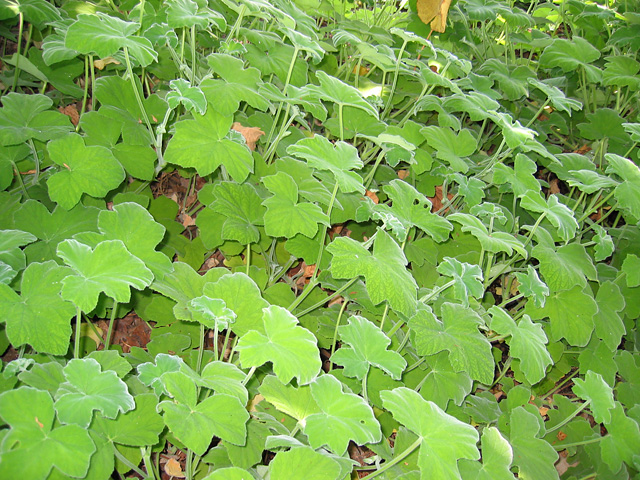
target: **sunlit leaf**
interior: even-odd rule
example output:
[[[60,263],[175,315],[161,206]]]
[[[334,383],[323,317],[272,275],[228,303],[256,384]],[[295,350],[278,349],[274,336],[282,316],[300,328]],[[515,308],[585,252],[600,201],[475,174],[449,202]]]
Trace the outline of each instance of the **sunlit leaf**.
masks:
[[[202,90],[198,87],[191,86],[187,80],[182,79],[178,79],[170,82],[171,91],[166,95],[165,99],[171,108],[174,109],[180,104],[184,105],[187,110],[195,109],[198,113],[202,115],[205,113],[207,106],[207,102]]]
[[[520,405],[512,411],[510,417],[511,426],[510,443],[513,450],[513,464],[518,467],[519,478],[532,478],[559,479],[558,473],[554,465],[558,458],[558,454],[550,444],[539,438],[541,428],[537,418]]]
[[[481,298],[484,292],[484,287],[482,283],[483,275],[479,266],[461,262],[454,258],[448,257],[444,257],[442,262],[438,265],[437,270],[440,274],[453,278],[453,286],[455,298],[462,302],[465,307],[469,305],[469,297]]]
[[[513,461],[513,451],[508,441],[503,437],[498,429],[494,427],[488,427],[482,430],[481,442],[482,458],[482,463],[465,460],[461,460],[459,464],[462,477],[466,480],[514,480],[516,476],[509,470]]]
[[[574,381],[573,392],[584,400],[590,402],[590,408],[596,422],[601,423],[609,423],[611,420],[611,410],[615,407],[612,388],[606,383],[601,375],[592,371],[588,371],[585,376],[584,380],[577,378]]]

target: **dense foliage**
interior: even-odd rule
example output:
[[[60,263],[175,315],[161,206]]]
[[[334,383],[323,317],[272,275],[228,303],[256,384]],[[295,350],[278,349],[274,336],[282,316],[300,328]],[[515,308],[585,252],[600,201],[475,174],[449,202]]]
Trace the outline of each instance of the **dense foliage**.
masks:
[[[5,354],[0,385],[0,478],[26,479],[139,477],[204,479],[519,479],[626,479],[640,476],[640,374],[637,329],[640,312],[640,74],[640,1],[518,1],[480,0],[349,3],[343,0],[111,0],[91,2],[12,0],[0,2],[0,34],[4,39],[0,123],[0,350]],[[130,311],[149,325],[150,341],[141,347],[112,341],[114,325]]]

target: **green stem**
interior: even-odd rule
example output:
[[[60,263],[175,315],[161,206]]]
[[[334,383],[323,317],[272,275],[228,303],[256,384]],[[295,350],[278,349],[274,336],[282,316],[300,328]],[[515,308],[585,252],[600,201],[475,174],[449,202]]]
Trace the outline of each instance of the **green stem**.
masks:
[[[328,302],[340,295],[358,280],[358,277],[351,280],[338,290],[331,295],[318,302],[312,306],[295,315],[298,317],[301,317],[314,310],[324,305]],[[288,310],[293,312],[293,309],[298,306],[302,301],[298,302],[296,298],[296,301],[290,306],[289,306]],[[299,299],[302,295],[298,297]]]
[[[119,452],[116,447],[113,443],[113,448],[115,457],[129,468],[139,475],[143,479],[150,479],[149,475],[144,472],[135,465],[120,452]]]
[[[89,78],[89,60],[90,56],[85,56],[85,81],[83,97],[81,108],[80,119],[84,113],[86,109],[86,104],[88,96]],[[80,122],[79,122],[75,129],[76,132],[78,132],[80,128]]]
[[[383,327],[388,314],[389,308],[389,303],[387,302],[385,306],[385,310],[384,310],[380,325],[380,330],[384,332]],[[390,337],[391,335],[392,334],[387,335]]]
[[[345,299],[342,304],[339,313],[336,323],[335,327],[332,341],[331,346],[330,359],[332,358],[335,352],[335,348],[337,343],[338,331],[339,325],[340,327],[341,318],[346,308],[346,306],[349,302]],[[330,361],[329,364],[329,371],[331,371],[334,364]]]
[[[224,357],[229,340],[231,332],[231,328],[230,325],[227,327],[221,354],[219,358],[224,359]],[[217,341],[218,340],[214,339],[214,343],[213,347],[215,353],[218,351]],[[231,358],[227,359],[230,363]]]
[[[368,174],[364,181],[365,188],[369,188],[372,181],[379,166],[384,158],[386,153],[384,149],[382,149],[377,157],[374,165]]]
[[[201,370],[204,348],[205,328],[204,324],[200,323],[199,345],[197,361],[196,366],[196,373],[200,374]],[[215,338],[214,341],[215,344]]]
[[[195,74],[196,70],[196,35],[195,24],[191,26],[191,46],[190,44],[191,50],[192,61],[191,82],[192,86],[196,85],[195,84],[196,78]]]
[[[409,40],[404,40],[397,59],[396,66],[394,73],[394,77],[392,83],[391,89],[389,95],[385,108],[381,116],[381,119],[385,117],[390,109],[397,84],[398,79],[401,60],[407,44]]]
[[[213,345],[214,361],[219,361],[218,343],[219,329],[217,321],[214,326],[213,339]]]
[[[110,345],[110,341],[112,334],[113,326],[115,322],[116,313],[117,311],[118,303],[114,298],[113,302],[110,320],[106,338],[105,341],[105,345],[104,350],[108,350]]]
[[[74,343],[74,358],[80,358],[80,344],[81,322],[81,311],[78,306],[76,309],[76,325]]]
[[[315,268],[309,283],[310,285],[315,283],[319,270],[324,251],[324,246],[327,234],[329,227],[323,225],[321,238],[319,244],[319,251],[317,259],[315,264]],[[339,184],[336,180],[330,201],[327,210],[326,216],[330,219],[334,203],[338,192]]]
[[[228,41],[229,40],[233,39],[234,35],[239,31],[240,25],[242,21],[247,9],[246,4],[243,4],[237,19],[229,34],[227,37]]]
[[[528,128],[533,124],[548,105],[550,101],[551,100],[547,99],[538,110],[524,128]]]
[[[452,280],[439,287],[434,288],[433,290],[419,299],[420,302],[425,304],[430,300],[435,297],[443,291],[452,286],[455,284],[455,280]]]
[[[11,165],[13,166],[13,170],[14,170],[21,190],[26,198],[29,199],[30,197],[28,193],[24,184],[24,182],[17,166],[11,159],[10,161]]]
[[[153,135],[153,130],[148,116],[143,104],[142,99],[138,90],[137,87],[132,69],[128,48],[125,46],[123,49],[126,63],[127,75],[130,80],[136,100],[140,109],[142,117],[148,130],[149,134],[151,137],[151,142],[153,143],[157,150],[159,150],[161,146],[157,145],[155,137]]]
[[[21,54],[22,38],[23,34],[24,22],[24,17],[22,12],[20,10],[19,15],[19,31],[17,41],[17,51],[13,83],[11,89],[12,93],[16,90],[17,86],[20,69],[19,68],[19,62]]]
[[[292,74],[299,51],[299,48],[294,46],[294,50],[287,74],[283,91],[283,95],[286,95],[291,78]],[[266,141],[266,145],[271,145],[271,140],[277,124],[282,107],[284,102],[280,102],[278,109],[274,118],[274,123],[273,123]]]
[[[186,480],[192,480],[193,476],[192,468],[193,466],[193,453],[191,450],[187,450],[186,453],[185,477]]]
[[[561,428],[568,423],[591,404],[590,399],[584,403],[570,415],[561,422],[554,426],[546,430],[547,434],[555,431]]]
[[[582,217],[576,221],[579,223],[583,222],[584,220],[594,213],[602,206],[612,197],[614,196],[615,191],[613,191],[608,195],[594,207],[590,208],[584,213]]]
[[[362,382],[362,394],[363,398],[367,404],[369,403],[367,389],[367,379],[369,371],[367,369],[367,371],[363,377]]]
[[[247,244],[246,263],[246,275],[249,276],[250,276],[251,255],[251,249],[250,244]]]
[[[145,447],[140,447],[141,454],[144,462],[145,467],[147,471],[147,478],[150,480],[156,480],[155,472],[152,461],[151,462],[151,457],[150,446]]]
[[[426,357],[421,357],[420,359],[415,362],[415,363],[407,367],[404,372],[405,374],[413,370],[419,366],[426,361]]]
[[[249,371],[246,375],[242,382],[242,385],[245,386],[249,381],[257,368],[258,367],[251,367]]]
[[[32,185],[36,185],[39,181],[40,169],[40,163],[38,155],[37,150],[34,143],[32,138],[27,139],[27,143],[30,148],[32,154],[34,158],[34,165],[35,173],[32,181]]]
[[[571,443],[567,444],[553,445],[556,450],[563,450],[568,448],[586,445],[595,443],[599,442],[608,435],[602,436],[597,437],[587,440],[579,442]],[[583,480],[590,478],[596,478],[595,474],[593,474],[583,478]]]
[[[399,463],[403,460],[420,446],[422,442],[422,437],[419,437],[416,441],[405,450],[397,456],[396,456],[390,461],[383,464],[381,468],[363,478],[362,480],[370,480],[385,472],[387,470]]]

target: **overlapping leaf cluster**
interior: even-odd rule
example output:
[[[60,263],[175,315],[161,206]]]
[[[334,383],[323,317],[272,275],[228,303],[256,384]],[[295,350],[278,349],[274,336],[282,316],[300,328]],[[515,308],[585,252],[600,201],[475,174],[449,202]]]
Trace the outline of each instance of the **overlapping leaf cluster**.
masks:
[[[640,128],[638,0],[590,4],[571,0],[553,3],[459,0],[434,34],[424,22],[425,3],[374,2],[373,7],[342,1],[199,0],[76,2],[13,0],[0,3],[1,35],[13,41],[24,38],[0,75],[5,88],[0,115],[0,350],[15,349],[18,359],[3,365],[0,383],[0,478],[110,478],[114,471],[159,479],[159,461],[177,448],[185,452],[183,465],[165,466],[166,474],[205,479],[290,478],[347,479],[358,469],[386,479],[635,478],[640,470],[638,323],[640,315]],[[114,322],[131,310],[152,326],[147,348],[110,346]],[[187,180],[188,191],[180,201],[156,193],[170,175]],[[77,124],[55,108],[80,103]],[[369,464],[358,463],[351,444],[371,454]],[[101,339],[94,320],[108,318],[109,330]],[[555,465],[564,449],[569,470]]]

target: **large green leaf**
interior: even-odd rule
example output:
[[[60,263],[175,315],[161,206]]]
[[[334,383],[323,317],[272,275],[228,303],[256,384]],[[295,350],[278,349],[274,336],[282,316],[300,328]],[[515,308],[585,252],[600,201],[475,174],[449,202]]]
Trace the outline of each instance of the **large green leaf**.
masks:
[[[630,160],[615,154],[606,154],[605,157],[609,164],[606,170],[607,173],[614,173],[624,180],[615,188],[614,195],[623,209],[630,211],[635,218],[640,218],[640,168]]]
[[[355,377],[361,380],[366,376],[371,366],[379,367],[393,378],[399,380],[406,365],[404,358],[396,352],[387,349],[391,341],[375,324],[361,316],[351,316],[348,321],[348,325],[337,327],[343,344],[341,348],[337,350],[331,358],[332,362],[344,366],[344,375],[351,377]]]
[[[68,211],[80,201],[83,193],[99,198],[104,197],[107,193],[120,185],[125,177],[123,168],[108,148],[100,146],[85,146],[83,138],[76,134],[70,134],[49,142],[47,147],[52,161],[63,168],[48,178],[47,182],[50,198]]]
[[[491,353],[491,345],[484,335],[478,331],[478,327],[484,325],[482,318],[471,309],[458,304],[444,303],[442,307],[442,321],[438,320],[429,306],[422,305],[408,323],[411,332],[412,343],[420,355],[432,355],[445,350],[450,352],[449,359],[456,372],[466,371],[470,377],[486,385],[490,385],[494,377],[494,362]]]
[[[535,247],[532,252],[532,256],[538,259],[540,263],[539,269],[542,274],[547,285],[553,290],[561,290],[568,289],[576,285],[587,286],[587,278],[593,281],[597,279],[597,273],[594,264],[583,246],[577,243],[573,243],[555,248],[540,244]]]
[[[58,9],[55,5],[50,3],[45,0],[8,0],[1,3],[0,8],[0,19],[4,20],[12,18],[20,14],[24,16],[25,21],[35,24],[39,29],[42,28],[44,23],[56,21],[62,19]]]
[[[210,107],[204,115],[196,114],[193,119],[181,120],[175,124],[175,134],[169,142],[164,157],[167,162],[186,168],[195,168],[200,176],[205,176],[211,174],[223,165],[231,177],[238,182],[243,182],[253,170],[253,158],[249,149],[245,146],[226,137],[229,133],[234,117],[220,114]]]
[[[214,435],[234,444],[243,445],[246,440],[246,423],[249,418],[249,414],[237,397],[224,394],[215,394],[198,403],[197,389],[194,381],[182,372],[171,372],[163,375],[162,380],[167,391],[173,399],[161,402],[158,406],[164,413],[164,422],[178,439],[188,448],[192,450],[198,455],[203,455],[209,446]]]
[[[475,138],[469,130],[464,129],[457,134],[451,129],[437,126],[427,126],[422,129],[421,132],[429,145],[435,149],[437,157],[447,162],[452,169],[456,172],[466,173],[470,167],[464,159],[472,154],[476,151],[477,143]]]
[[[595,334],[603,341],[610,351],[614,351],[619,347],[622,336],[626,333],[625,326],[620,315],[625,306],[625,299],[617,285],[611,281],[607,281],[602,284],[598,290],[595,300],[598,306],[598,313],[594,316],[595,330]]]
[[[470,232],[481,244],[484,250],[493,253],[506,252],[510,257],[514,250],[526,259],[528,255],[522,243],[512,235],[505,232],[495,231],[489,232],[488,228],[476,216],[464,213],[455,213],[448,216],[448,219],[452,220],[461,224],[463,232]]]
[[[615,472],[619,471],[622,466],[623,462],[634,469],[637,465],[637,452],[640,451],[640,426],[636,420],[626,415],[623,407],[619,402],[615,402],[615,407],[611,412],[611,421],[605,424],[608,434],[601,441],[601,452],[603,461],[608,465],[611,470]]]
[[[265,232],[271,237],[283,237],[290,238],[300,233],[310,238],[314,237],[318,230],[318,224],[320,223],[326,226],[330,226],[329,218],[318,205],[310,202],[299,202],[298,195],[298,188],[295,180],[285,172],[277,172],[279,173],[262,178],[263,185],[274,195],[263,201],[263,205],[267,208],[264,218]]]
[[[71,359],[62,371],[67,381],[61,385],[56,395],[55,409],[61,422],[67,424],[75,424],[87,429],[92,420],[94,411],[99,411],[104,417],[114,419],[120,412],[124,413],[135,408],[135,403],[133,398],[129,393],[126,385],[113,370],[102,371],[100,364],[94,359],[90,358]]]
[[[68,117],[55,110],[49,110],[54,103],[48,96],[38,94],[32,95],[12,93],[3,96],[2,101],[3,106],[0,110],[0,146],[19,145],[30,139],[36,139],[44,142],[58,137],[71,131],[73,127]]]
[[[21,285],[21,294],[17,295],[11,288],[4,284],[0,284],[0,308],[3,312],[2,318],[6,323],[6,333],[12,344],[16,347],[29,343],[37,352],[58,355],[63,355],[67,353],[71,334],[71,327],[69,321],[75,312],[74,306],[60,297],[61,282],[70,272],[68,268],[58,266],[55,262],[50,261],[43,263],[31,263],[23,273]]]
[[[458,459],[478,460],[480,456],[476,444],[478,440],[478,434],[474,427],[464,423],[449,415],[432,402],[424,400],[419,394],[412,390],[404,387],[400,387],[393,390],[384,391],[380,394],[385,408],[390,411],[394,418],[418,436],[418,440],[420,448],[418,459],[422,479],[430,479],[453,480],[461,478],[458,466]],[[395,452],[397,456],[403,452]]]
[[[492,317],[490,327],[499,334],[512,336],[508,342],[511,356],[520,359],[520,366],[527,380],[532,384],[539,382],[545,375],[546,368],[554,362],[545,345],[549,342],[540,324],[534,324],[528,315],[524,315],[518,324],[500,307],[494,306],[488,310]]]
[[[461,460],[459,464],[462,477],[466,480],[515,480],[515,476],[510,470],[513,459],[513,451],[508,441],[503,437],[498,429],[494,427],[488,427],[483,429],[481,441],[482,459],[482,464],[466,460]]]
[[[141,66],[145,67],[158,59],[158,55],[148,39],[135,35],[139,29],[139,24],[125,21],[98,11],[95,15],[79,15],[75,23],[70,26],[65,37],[65,46],[84,54],[96,54],[102,58],[112,56],[122,49],[128,49]]]
[[[119,303],[127,303],[130,298],[130,286],[142,291],[153,279],[153,274],[144,264],[141,260],[130,253],[121,240],[108,240],[100,242],[94,249],[75,240],[65,240],[58,245],[57,254],[68,265],[74,269],[74,273],[63,279],[62,298],[74,302],[83,312],[89,312],[95,308],[99,294],[103,292]]]
[[[236,348],[240,353],[240,358],[243,368],[250,367],[258,367],[269,361],[273,363],[273,370],[277,377],[285,384],[290,382],[293,377],[297,378],[298,384],[304,385],[312,381],[320,372],[321,362],[315,336],[304,328],[297,325],[298,321],[289,311],[281,307],[273,305],[264,309],[263,318],[265,335],[257,331],[250,331],[241,337]]]
[[[574,381],[573,392],[581,398],[589,402],[591,411],[596,422],[601,423],[610,423],[612,418],[610,410],[615,407],[612,388],[606,383],[601,375],[592,371],[588,371],[585,376],[584,380],[577,378]]]
[[[303,421],[310,415],[321,411],[315,401],[311,393],[311,388],[308,384],[297,388],[291,385],[285,385],[274,375],[269,375],[264,378],[259,388],[260,394],[280,411],[287,414],[299,421]]]
[[[327,170],[332,173],[342,193],[357,192],[361,193],[365,192],[361,176],[350,170],[363,168],[362,162],[355,147],[342,141],[333,144],[325,137],[317,135],[311,138],[305,138],[287,148],[287,153],[305,159],[310,166],[318,170]]]
[[[86,476],[90,463],[90,459],[96,448],[87,431],[77,425],[65,425],[53,428],[55,414],[51,397],[47,392],[24,386],[0,394],[0,418],[11,427],[3,437],[3,448],[0,457],[0,477],[8,479],[25,479],[42,480],[47,479],[54,466],[63,474],[78,478]]]
[[[566,73],[574,71],[580,68],[584,68],[588,80],[592,82],[597,82],[601,76],[600,69],[590,64],[600,57],[600,51],[585,39],[575,35],[570,39],[557,38],[545,48],[539,60],[541,65],[547,67],[559,67]]]
[[[327,251],[332,254],[331,271],[333,277],[337,279],[350,279],[361,275],[365,276],[367,290],[374,305],[386,300],[393,309],[407,315],[415,310],[417,293],[417,284],[406,268],[407,261],[402,251],[395,241],[384,231],[378,230],[374,243],[372,254],[358,242],[348,237],[338,237],[327,247]]]
[[[572,211],[565,205],[559,202],[556,195],[551,195],[546,201],[538,192],[528,191],[523,196],[521,202],[521,206],[529,211],[543,214],[551,221],[552,225],[558,229],[558,233],[561,238],[566,241],[572,239],[575,235],[578,225]]]
[[[308,437],[310,445],[315,449],[326,445],[336,454],[342,456],[346,452],[350,439],[360,445],[367,443],[377,443],[382,437],[380,427],[370,406],[360,397],[351,393],[344,393],[342,383],[331,375],[322,375],[314,380],[310,386],[312,395],[320,411],[309,415],[306,419],[303,430]]]
[[[426,362],[430,369],[421,382],[422,384],[419,391],[421,396],[427,400],[431,401],[446,411],[446,409],[450,401],[460,406],[471,391],[474,382],[466,372],[458,372],[453,368],[449,359],[449,354],[446,350],[426,358]]]
[[[224,31],[226,28],[226,21],[223,15],[206,7],[202,7],[197,2],[190,0],[170,0],[166,2],[168,4],[167,13],[167,24],[172,28],[176,28],[197,26],[202,29],[206,29],[211,23],[215,23],[219,29]]]
[[[525,313],[529,314],[533,319],[541,319],[546,317],[550,318],[552,340],[566,339],[570,345],[579,346],[586,346],[594,329],[594,317],[598,311],[598,307],[592,295],[581,286],[577,285],[570,289],[553,292],[547,298],[544,307],[537,307],[528,302],[525,308]]]
[[[499,185],[507,185],[517,197],[521,197],[531,190],[538,193],[541,189],[540,184],[534,175],[537,171],[537,165],[528,156],[521,154],[517,154],[515,160],[513,169],[501,163],[496,164],[493,168],[493,182]]]
[[[306,90],[313,93],[323,100],[331,101],[341,106],[351,106],[363,110],[376,118],[380,118],[377,109],[370,104],[362,95],[360,91],[334,77],[330,76],[321,70],[317,70],[316,76],[320,83],[320,86],[312,85],[307,85]]]
[[[26,260],[24,252],[20,247],[24,246],[35,241],[36,237],[30,233],[19,230],[0,230],[0,273],[0,283],[9,284],[18,273],[26,267]]]
[[[532,478],[559,479],[558,473],[554,465],[558,458],[558,454],[550,444],[538,437],[541,429],[540,423],[536,417],[521,405],[511,411],[510,420],[511,433],[509,439],[514,452],[513,464],[518,467],[519,478]]]
[[[269,465],[271,480],[289,480],[300,475],[301,472],[306,472],[304,476],[306,480],[338,480],[340,477],[341,469],[338,463],[328,456],[316,451],[308,447],[300,447],[284,452],[279,452]]]
[[[209,205],[212,210],[226,217],[222,227],[222,238],[237,241],[244,245],[258,242],[260,237],[259,227],[264,225],[265,208],[261,204],[262,200],[258,195],[254,187],[249,184],[239,184],[231,182],[225,182],[213,186],[214,201]]]

